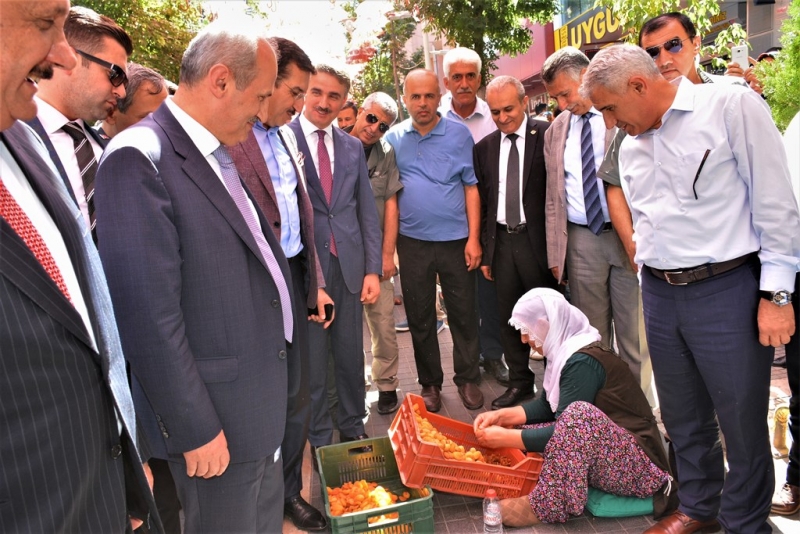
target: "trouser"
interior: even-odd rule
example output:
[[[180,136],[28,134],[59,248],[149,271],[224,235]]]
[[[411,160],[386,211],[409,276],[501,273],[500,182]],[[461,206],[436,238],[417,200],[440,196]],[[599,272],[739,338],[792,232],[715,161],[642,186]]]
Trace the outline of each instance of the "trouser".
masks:
[[[391,279],[381,281],[380,294],[376,303],[364,306],[366,321],[371,334],[372,368],[372,378],[380,391],[393,391],[397,389],[399,382],[397,377],[398,367],[398,349],[394,319],[394,291]]]

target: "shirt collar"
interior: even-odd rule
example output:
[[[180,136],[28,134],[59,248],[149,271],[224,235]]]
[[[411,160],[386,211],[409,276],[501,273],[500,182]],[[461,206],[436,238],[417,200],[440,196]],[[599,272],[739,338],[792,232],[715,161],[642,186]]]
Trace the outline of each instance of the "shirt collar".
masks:
[[[205,159],[212,154],[221,144],[219,140],[205,127],[185,111],[169,97],[165,102],[170,111]]]
[[[37,117],[41,123],[44,130],[48,135],[56,133],[71,120],[53,106],[37,96],[34,96],[37,106]],[[83,126],[83,121],[79,119],[75,121]]]
[[[324,131],[332,140],[333,136],[332,130],[333,128],[332,123],[325,128],[319,128],[312,123],[301,113],[299,117],[301,128],[303,132],[304,137],[308,137],[310,134],[315,132],[320,129]]]
[[[482,117],[490,116],[490,110],[488,105],[484,100],[479,97],[476,97],[477,100],[475,108],[472,113],[468,117],[464,118],[457,114],[452,107],[452,93],[448,92],[442,99],[440,106],[440,110],[442,114],[447,116],[451,113],[460,120],[467,121],[476,116],[476,115]]]
[[[692,111],[694,108],[694,90],[695,86],[691,81],[684,77],[680,77],[670,82],[670,83],[677,87],[677,92],[672,103],[669,108],[669,110],[674,109],[684,111]]]
[[[514,133],[517,134],[520,139],[524,139],[528,121],[524,119],[518,128]],[[505,141],[508,136],[507,134],[501,132],[501,142]]]

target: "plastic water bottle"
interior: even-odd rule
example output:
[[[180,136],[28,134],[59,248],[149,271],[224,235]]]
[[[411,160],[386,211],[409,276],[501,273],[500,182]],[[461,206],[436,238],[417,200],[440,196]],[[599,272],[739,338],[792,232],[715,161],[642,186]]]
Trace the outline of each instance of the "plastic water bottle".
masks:
[[[490,488],[486,490],[485,497],[483,503],[483,511],[484,533],[498,534],[502,534],[503,530],[500,503],[495,490]]]

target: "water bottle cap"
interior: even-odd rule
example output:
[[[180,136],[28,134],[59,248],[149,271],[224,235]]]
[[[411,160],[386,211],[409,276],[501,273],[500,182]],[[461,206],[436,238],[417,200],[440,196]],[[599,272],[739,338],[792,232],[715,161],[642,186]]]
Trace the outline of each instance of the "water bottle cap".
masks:
[[[496,498],[497,496],[495,489],[491,488],[490,488],[486,490],[486,492],[485,496],[488,498]]]

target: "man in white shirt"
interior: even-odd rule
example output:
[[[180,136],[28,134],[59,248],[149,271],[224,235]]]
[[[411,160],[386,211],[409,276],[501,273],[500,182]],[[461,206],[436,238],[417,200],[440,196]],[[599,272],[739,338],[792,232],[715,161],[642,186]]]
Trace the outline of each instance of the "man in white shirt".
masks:
[[[635,260],[642,268],[642,287],[647,335],[665,427],[675,450],[680,508],[647,532],[691,532],[720,523],[728,533],[771,532],[767,523],[774,482],[767,423],[771,362],[775,347],[788,342],[795,330],[792,294],[800,257],[800,221],[780,136],[759,96],[748,88],[695,85],[683,78],[667,82],[647,52],[636,46],[624,45],[606,48],[596,55],[584,76],[582,90],[603,114],[607,126],[617,126],[629,134],[620,147],[620,172],[633,217],[637,248]],[[728,471],[726,475],[719,431],[725,436]]]

